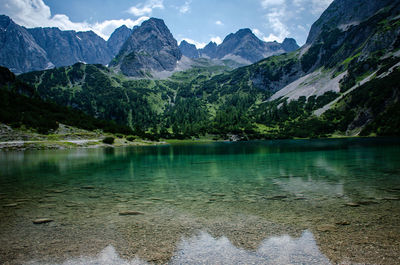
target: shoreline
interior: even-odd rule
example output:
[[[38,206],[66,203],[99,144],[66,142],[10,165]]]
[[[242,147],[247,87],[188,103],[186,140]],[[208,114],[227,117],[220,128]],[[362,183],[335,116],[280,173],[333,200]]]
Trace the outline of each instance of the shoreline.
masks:
[[[165,142],[154,142],[142,140],[136,140],[131,142],[127,141],[119,141],[117,140],[115,144],[106,144],[102,142],[102,139],[67,139],[65,140],[38,140],[16,141],[6,141],[0,142],[0,152],[18,151],[37,150],[56,150],[84,148],[101,148],[112,147],[141,146],[157,145],[166,144]]]
[[[227,139],[216,140],[207,138],[193,139],[161,139],[157,142],[148,140],[136,139],[133,141],[129,141],[125,138],[121,138],[115,137],[115,142],[112,144],[107,144],[102,142],[105,136],[104,137],[95,139],[68,139],[52,140],[48,139],[40,140],[22,140],[0,141],[0,152],[22,151],[33,150],[59,150],[83,148],[112,148],[136,146],[149,146],[172,145],[199,144],[222,142],[243,142],[243,141],[234,141]],[[245,141],[244,142],[259,141],[270,141],[293,140],[324,140],[347,139],[365,139],[370,138],[374,139],[383,138],[399,138],[395,136],[391,137],[368,136],[364,137],[358,136],[333,136],[335,137],[317,138],[299,138],[277,139],[254,139]]]

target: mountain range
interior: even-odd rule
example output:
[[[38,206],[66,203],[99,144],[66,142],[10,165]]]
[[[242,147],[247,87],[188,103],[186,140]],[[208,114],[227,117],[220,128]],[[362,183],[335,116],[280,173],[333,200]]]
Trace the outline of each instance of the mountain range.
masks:
[[[80,110],[91,116],[127,125],[138,134],[145,132],[162,137],[194,137],[204,134],[217,135],[224,139],[233,134],[245,138],[321,137],[335,135],[400,135],[400,1],[383,0],[373,1],[335,0],[312,26],[305,46],[290,52],[283,53],[284,49],[295,48],[295,42],[289,39],[281,43],[266,43],[256,39],[249,29],[244,29],[227,36],[222,44],[210,43],[201,50],[183,41],[179,46],[162,20],[154,18],[131,30],[122,28],[114,39],[128,37],[109,66],[79,63],[69,66],[23,74],[17,77],[18,81],[32,87],[35,95],[41,98]],[[189,60],[187,68],[173,73],[168,79],[152,79],[152,71],[171,71],[180,67],[184,60]],[[221,62],[238,58],[256,63],[234,69]],[[48,56],[30,34],[24,34],[24,43],[31,43],[38,53]],[[260,55],[265,56],[266,47],[280,52],[257,62]],[[19,92],[24,93],[23,85]],[[21,32],[29,32],[23,28]]]
[[[247,29],[241,29],[235,33],[229,34],[219,46],[215,42],[211,42],[202,49],[197,49],[195,45],[187,43],[184,39],[181,43],[179,47],[184,55],[190,58],[201,58],[201,57],[213,59],[232,59],[247,65],[261,60],[270,56],[293,51],[298,49],[299,47],[294,39],[286,37],[283,43],[273,42],[265,42],[256,37],[250,29],[246,28]]]
[[[221,45],[211,43],[204,48],[199,50],[185,41],[178,47],[176,41],[163,21],[159,19],[152,18],[138,26],[130,29],[124,25],[116,29],[106,41],[91,31],[86,32],[64,31],[57,28],[26,28],[18,25],[5,15],[0,15],[0,44],[3,48],[0,52],[0,64],[17,74],[32,71],[49,69],[54,67],[67,66],[79,62],[94,64],[113,65],[124,74],[137,77],[150,76],[151,72],[174,71],[177,63],[184,55],[190,58],[206,57],[212,59],[231,59],[242,65],[250,64],[272,55],[295,50],[299,47],[293,39],[285,39],[284,43],[280,44],[276,42],[267,43],[260,40],[248,29],[243,29],[234,34],[229,34]],[[194,54],[186,53],[188,45],[194,49]]]

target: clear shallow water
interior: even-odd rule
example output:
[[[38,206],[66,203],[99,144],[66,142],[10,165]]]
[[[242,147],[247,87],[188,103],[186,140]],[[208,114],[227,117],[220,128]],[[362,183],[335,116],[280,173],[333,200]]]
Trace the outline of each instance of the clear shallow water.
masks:
[[[108,149],[93,149],[0,153],[0,245],[0,263],[60,263],[75,264],[84,261],[113,258],[122,262],[193,263],[221,264],[244,263],[263,264],[361,262],[385,264],[394,264],[399,262],[400,212],[400,141],[396,139],[344,139],[340,140],[313,140],[263,141],[240,143],[220,143]],[[31,221],[38,218],[52,218],[54,222],[35,226]],[[139,211],[140,215],[128,216],[118,215],[124,211]]]

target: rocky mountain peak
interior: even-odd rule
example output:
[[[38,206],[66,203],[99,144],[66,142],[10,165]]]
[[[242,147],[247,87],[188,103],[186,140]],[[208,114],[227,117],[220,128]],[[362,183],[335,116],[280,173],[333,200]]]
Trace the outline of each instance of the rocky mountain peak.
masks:
[[[117,55],[120,50],[122,46],[132,33],[132,30],[127,27],[128,26],[123,25],[122,26],[118,28],[112,33],[107,42],[107,45],[109,49],[114,56]]]
[[[217,49],[217,43],[210,41],[204,48],[199,50],[199,52],[200,56],[205,57],[214,58],[216,57]]]
[[[284,50],[288,52],[297,50],[299,47],[295,39],[291,38],[285,38],[283,42],[282,41],[282,46]]]
[[[30,34],[25,28],[18,25],[11,20],[8,16],[2,15],[0,18],[0,64],[8,68],[15,73],[20,73],[29,71],[46,69],[54,66],[48,59],[45,51],[38,45]]]
[[[199,58],[199,52],[194,44],[191,44],[184,40],[182,40],[179,46],[179,48],[184,56],[191,58]]]
[[[381,9],[397,2],[398,5],[398,1],[388,0],[371,1],[359,0],[334,0],[331,4],[322,14],[318,20],[313,24],[311,28],[307,39],[306,44],[310,44],[316,40],[320,34],[323,27],[328,28],[336,28],[345,29],[352,25],[357,25],[364,20],[370,17]]]
[[[152,72],[171,71],[175,69],[177,62],[181,59],[182,54],[175,39],[162,19],[152,18],[143,22],[142,25],[134,29],[131,35],[125,42],[116,58],[112,61],[110,65],[119,68],[124,75],[139,77],[148,75]]]
[[[0,28],[3,29],[7,28],[11,22],[12,24],[13,22],[8,16],[4,15],[0,15]]]

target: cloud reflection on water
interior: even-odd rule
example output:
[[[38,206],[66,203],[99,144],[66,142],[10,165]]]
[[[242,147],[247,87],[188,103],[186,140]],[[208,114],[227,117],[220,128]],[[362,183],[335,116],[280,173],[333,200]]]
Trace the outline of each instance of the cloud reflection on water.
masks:
[[[330,264],[329,260],[321,253],[311,232],[307,230],[298,238],[293,238],[287,235],[265,239],[256,251],[251,251],[236,247],[226,237],[216,238],[205,232],[181,241],[178,246],[175,254],[170,261],[169,264],[173,265],[178,264],[272,264],[276,265],[283,264]],[[82,257],[65,261],[62,265],[104,265],[108,264],[127,265],[149,264],[137,258],[130,261],[120,258],[113,246],[108,246],[97,257]]]

